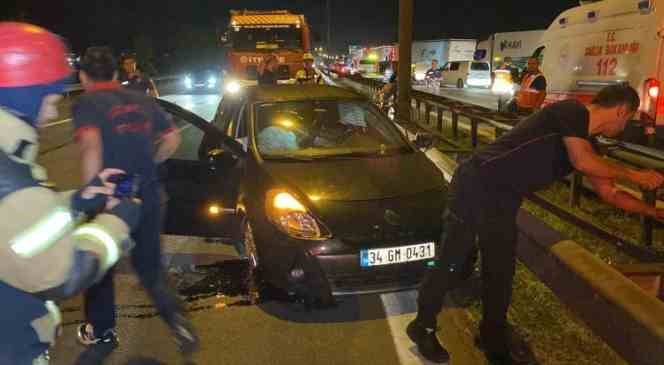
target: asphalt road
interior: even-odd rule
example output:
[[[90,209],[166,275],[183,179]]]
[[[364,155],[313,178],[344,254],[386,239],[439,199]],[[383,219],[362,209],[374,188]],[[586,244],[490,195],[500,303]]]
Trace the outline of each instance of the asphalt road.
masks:
[[[492,93],[490,89],[480,88],[472,88],[468,87],[461,89],[450,87],[439,87],[413,86],[416,90],[442,96],[456,100],[481,106],[493,110],[497,110],[498,106],[498,97]]]
[[[249,305],[243,300],[242,287],[245,265],[237,256],[232,246],[217,242],[207,242],[197,237],[163,236],[164,260],[173,282],[187,302],[188,311],[202,338],[202,349],[195,359],[197,364],[232,364],[236,365],[279,364],[328,364],[332,365],[371,364],[427,364],[414,351],[414,346],[404,334],[405,326],[414,318],[416,293],[412,291],[379,295],[354,296],[341,298],[337,307],[332,309],[307,311],[297,304],[267,295],[260,305]],[[103,364],[128,364],[132,359],[167,364],[179,363],[171,338],[127,263],[123,261],[118,266],[116,277],[116,292],[118,307],[120,347],[104,360]],[[65,120],[42,130],[43,152],[39,161],[49,171],[50,179],[62,189],[72,189],[79,185],[78,151],[72,140],[72,125]],[[464,309],[449,307],[440,315],[442,330],[439,335],[451,350],[454,365],[480,365],[486,362],[472,344],[474,329],[469,327]],[[101,359],[77,344],[75,334],[76,327],[83,318],[81,297],[62,302],[64,331],[52,353],[52,365],[103,363]],[[172,95],[165,98],[210,120],[214,114],[219,98],[205,95]],[[183,138],[182,149],[195,149],[199,135],[195,129],[179,123]]]

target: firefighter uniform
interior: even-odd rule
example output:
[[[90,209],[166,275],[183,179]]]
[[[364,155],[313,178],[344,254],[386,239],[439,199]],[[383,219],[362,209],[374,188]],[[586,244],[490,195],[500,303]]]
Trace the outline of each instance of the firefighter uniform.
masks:
[[[73,295],[95,281],[119,259],[122,250],[121,244],[128,239],[129,228],[125,222],[116,216],[109,214],[98,215],[93,221],[81,225],[79,216],[71,207],[71,194],[59,194],[40,184],[46,178],[43,170],[33,162],[37,152],[37,133],[32,127],[8,113],[0,110],[0,123],[3,127],[3,133],[0,139],[0,218],[0,299],[3,303],[4,314],[0,318],[0,364],[31,364],[42,355],[54,341],[60,318],[56,306],[50,301]]]
[[[64,45],[58,37],[42,28],[24,23],[0,22],[0,125],[3,131],[0,135],[0,298],[3,310],[0,320],[0,364],[25,365],[46,364],[48,360],[44,353],[54,341],[60,320],[60,314],[54,302],[74,295],[100,278],[105,271],[115,264],[125,249],[130,226],[138,220],[139,209],[134,203],[122,202],[110,214],[88,215],[103,209],[107,199],[100,195],[87,199],[79,192],[66,194],[58,193],[45,186],[46,174],[35,162],[38,152],[38,135],[36,128],[39,123],[55,116],[47,99],[64,91],[64,80],[72,73],[65,59]],[[100,186],[96,180],[93,186]]]
[[[320,84],[321,79],[320,77],[314,69],[305,69],[307,68],[299,70],[296,74],[296,79],[298,84]]]
[[[303,62],[305,63],[305,67],[297,72],[295,77],[298,84],[319,84],[321,80],[321,77],[312,66],[314,61],[313,55],[309,53],[305,53],[303,56]],[[306,63],[311,63],[310,65],[306,65]]]

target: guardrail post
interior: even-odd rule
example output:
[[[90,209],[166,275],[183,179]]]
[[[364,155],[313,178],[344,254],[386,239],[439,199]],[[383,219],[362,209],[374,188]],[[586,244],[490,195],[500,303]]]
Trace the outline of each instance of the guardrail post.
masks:
[[[442,133],[443,129],[443,108],[439,107],[437,107],[437,130]]]
[[[478,140],[478,123],[477,119],[473,118],[471,118],[471,140],[473,149],[477,148]]]
[[[421,100],[417,99],[415,99],[416,106],[416,110],[415,119],[419,121],[420,119],[421,121]]]
[[[432,107],[431,106],[429,103],[425,103],[425,114],[426,112],[425,121],[426,125],[429,126],[430,122],[430,116]]]
[[[571,178],[570,187],[570,196],[569,203],[570,207],[574,208],[578,207],[580,203],[580,199],[583,186],[582,187],[583,179],[583,175],[577,171],[574,171]]]
[[[640,218],[641,222],[641,242],[647,246],[651,246],[653,242],[653,238],[654,220],[650,217],[642,215]],[[643,201],[647,204],[651,206],[656,206],[656,193],[655,189],[650,191],[643,191]]]
[[[452,127],[453,137],[456,139],[458,139],[458,134],[459,136],[458,129],[458,120],[459,116],[457,112],[455,110],[451,109],[452,115]]]

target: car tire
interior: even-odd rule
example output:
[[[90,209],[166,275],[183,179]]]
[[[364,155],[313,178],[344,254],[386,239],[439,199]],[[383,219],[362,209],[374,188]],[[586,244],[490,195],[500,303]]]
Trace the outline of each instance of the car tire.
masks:
[[[463,89],[464,87],[464,81],[461,79],[460,78],[457,82],[456,87],[459,89]]]
[[[258,304],[260,297],[260,273],[261,271],[260,260],[251,223],[248,219],[244,219],[242,227],[240,245],[239,249],[243,250],[240,253],[242,257],[248,259],[248,271],[246,280],[247,292],[247,298],[250,304]]]

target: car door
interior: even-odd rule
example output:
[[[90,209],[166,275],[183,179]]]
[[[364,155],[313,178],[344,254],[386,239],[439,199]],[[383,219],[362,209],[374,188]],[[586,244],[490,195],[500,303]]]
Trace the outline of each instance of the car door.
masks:
[[[182,141],[175,153],[160,167],[160,177],[167,196],[167,204],[164,225],[164,233],[180,235],[227,238],[231,237],[234,229],[240,166],[245,155],[243,148],[211,124],[195,114],[166,101],[160,100],[161,106],[169,113],[180,130]]]

